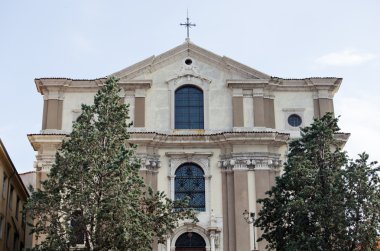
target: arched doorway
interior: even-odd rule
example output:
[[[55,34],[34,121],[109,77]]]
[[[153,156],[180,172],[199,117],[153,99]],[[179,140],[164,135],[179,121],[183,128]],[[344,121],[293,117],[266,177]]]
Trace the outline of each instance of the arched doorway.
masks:
[[[176,249],[174,250],[179,251],[205,251],[206,249],[206,243],[202,236],[194,232],[186,232],[178,237],[175,244]]]

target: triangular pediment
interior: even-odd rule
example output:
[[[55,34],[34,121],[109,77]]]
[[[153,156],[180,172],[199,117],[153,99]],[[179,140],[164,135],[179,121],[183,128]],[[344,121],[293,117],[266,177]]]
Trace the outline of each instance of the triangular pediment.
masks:
[[[245,79],[269,79],[270,76],[225,56],[220,56],[212,52],[200,47],[189,41],[187,41],[180,45],[157,56],[152,56],[111,75],[123,79],[133,79],[143,74],[155,72],[156,71],[177,60],[181,60],[187,57],[200,60],[210,65],[217,67],[222,70],[228,72],[232,72],[240,76]]]

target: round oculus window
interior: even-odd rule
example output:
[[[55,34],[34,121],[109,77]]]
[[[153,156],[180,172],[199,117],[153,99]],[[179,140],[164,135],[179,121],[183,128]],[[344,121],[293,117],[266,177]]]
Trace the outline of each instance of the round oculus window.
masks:
[[[185,61],[186,66],[187,65],[191,65],[192,64],[192,60],[189,58],[188,57]]]
[[[296,114],[293,114],[289,116],[288,119],[288,124],[293,127],[297,127],[301,125],[302,124],[302,120],[300,116]]]

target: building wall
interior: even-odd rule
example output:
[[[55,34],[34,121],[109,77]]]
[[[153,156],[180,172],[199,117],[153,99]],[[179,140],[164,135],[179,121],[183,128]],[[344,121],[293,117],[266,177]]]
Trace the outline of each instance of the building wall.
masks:
[[[25,220],[22,214],[23,207],[28,197],[27,192],[3,144],[0,139],[0,218],[0,250],[8,251],[9,250],[20,250],[24,247],[29,247],[25,240],[26,235],[25,226],[26,228]]]
[[[220,57],[191,43],[187,42],[158,56],[149,58],[111,75],[120,78],[119,84],[122,89],[120,95],[130,106],[130,116],[135,125],[130,129],[131,135],[130,141],[138,145],[137,153],[142,159],[141,174],[147,184],[158,190],[165,191],[170,198],[174,198],[173,184],[175,170],[184,162],[194,162],[204,170],[206,186],[206,211],[198,213],[199,221],[196,225],[183,222],[168,239],[165,245],[154,246],[154,250],[175,250],[175,240],[184,232],[193,231],[201,235],[207,243],[206,250],[219,251],[239,251],[252,250],[254,246],[254,239],[260,237],[261,232],[245,222],[242,216],[244,210],[257,213],[261,206],[256,204],[256,199],[266,197],[265,192],[274,185],[275,177],[281,173],[281,166],[286,160],[289,138],[299,137],[299,126],[293,127],[288,124],[288,117],[294,113],[302,118],[302,126],[309,125],[315,117],[321,117],[327,112],[333,112],[333,97],[339,86],[342,79],[330,78],[285,79],[272,77],[225,57]],[[54,160],[54,154],[64,136],[72,130],[72,123],[79,116],[81,104],[92,104],[95,93],[107,79],[80,80],[48,78],[50,79],[36,79],[37,88],[45,99],[43,124],[41,133],[28,136],[35,150],[38,151],[36,169],[36,185],[45,178]],[[174,100],[175,90],[184,85],[193,85],[203,90],[204,102],[204,130],[175,130],[174,125]],[[265,250],[265,243],[261,242],[258,246],[259,250]],[[185,63],[186,58],[192,60],[191,66]]]

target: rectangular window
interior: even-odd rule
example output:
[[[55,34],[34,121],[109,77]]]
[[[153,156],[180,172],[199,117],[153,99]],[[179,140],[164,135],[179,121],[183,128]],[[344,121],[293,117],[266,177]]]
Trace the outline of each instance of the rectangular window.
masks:
[[[3,235],[3,223],[4,219],[3,221],[4,218],[1,214],[0,217],[0,239],[2,239]]]
[[[15,232],[14,234],[13,245],[13,251],[19,251],[19,246],[18,248],[19,242],[19,237],[18,233]]]
[[[12,184],[10,187],[10,190],[8,202],[9,204],[9,208],[12,209],[13,198],[13,194],[14,188]]]
[[[24,213],[25,209],[25,204],[23,204],[22,209],[23,207],[22,212],[22,216],[21,214],[22,220],[22,228],[25,232],[26,224],[26,213]]]
[[[7,190],[6,187],[7,189],[7,175],[4,173],[3,179],[2,190],[3,197],[5,198]]]
[[[20,199],[17,195],[16,208],[15,213],[15,217],[18,221],[19,216],[19,212],[20,214],[19,209]]]
[[[9,247],[10,237],[11,226],[8,222],[7,224],[6,233],[6,246]]]

